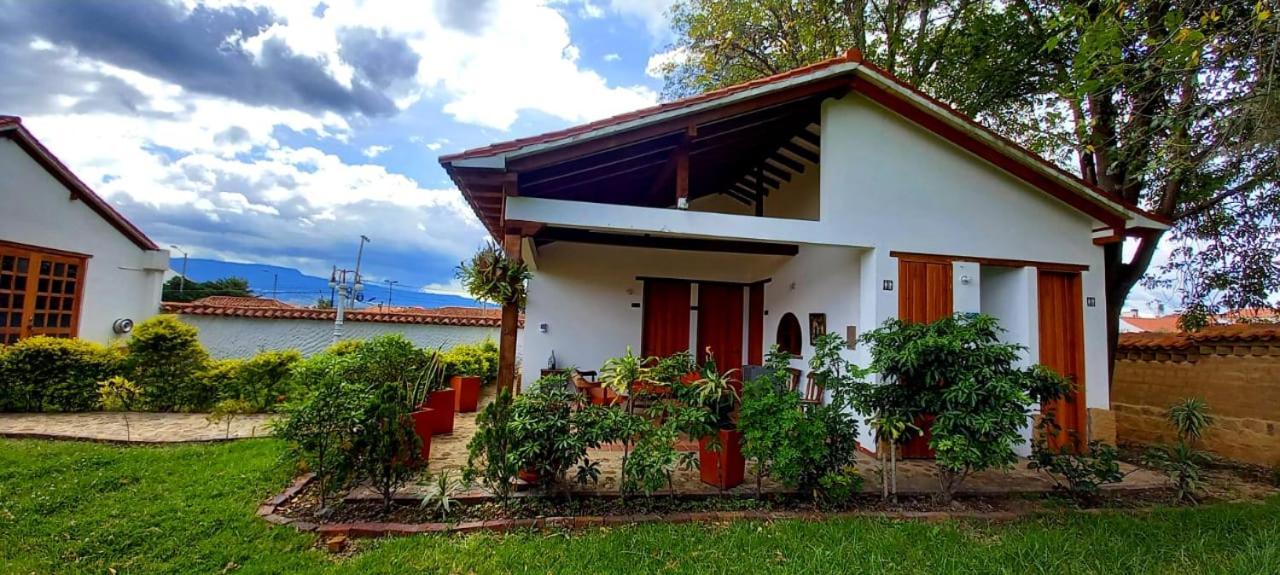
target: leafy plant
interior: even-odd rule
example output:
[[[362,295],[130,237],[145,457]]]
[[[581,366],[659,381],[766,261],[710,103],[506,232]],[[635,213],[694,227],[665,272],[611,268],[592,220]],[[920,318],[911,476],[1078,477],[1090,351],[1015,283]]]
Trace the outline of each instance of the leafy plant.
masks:
[[[650,496],[664,487],[674,494],[674,471],[697,469],[697,453],[677,450],[675,445],[684,431],[706,429],[709,413],[698,407],[686,407],[672,401],[662,401],[646,410],[646,417],[631,430],[635,431],[632,451],[624,457],[621,487],[624,493],[641,493]]]
[[[126,428],[126,441],[131,441],[131,427],[128,415],[140,397],[140,389],[130,381],[122,376],[117,375],[100,382],[98,388],[99,397],[104,409],[108,411],[118,411],[122,413]]]
[[[474,298],[506,305],[513,304],[523,310],[527,300],[527,282],[532,276],[525,264],[508,257],[502,248],[490,242],[478,250],[469,261],[462,262],[458,267],[455,275]]]
[[[209,415],[205,417],[209,423],[214,424],[225,423],[225,428],[224,439],[230,439],[230,428],[234,420],[241,415],[251,414],[255,412],[254,406],[245,400],[239,399],[224,399],[215,404]]]
[[[231,362],[229,372],[217,387],[217,396],[224,400],[232,399],[244,401],[254,411],[267,411],[291,399],[294,394],[304,390],[292,387],[290,378],[293,367],[303,358],[297,350],[262,351],[247,360]]]
[[[485,485],[505,504],[511,494],[512,482],[519,470],[519,462],[514,453],[516,447],[515,436],[511,423],[513,416],[513,397],[509,389],[500,389],[496,398],[478,412],[476,420],[476,431],[468,445],[468,462],[464,472],[464,481],[470,482],[477,476],[481,477]]]
[[[85,411],[94,409],[99,403],[98,382],[120,374],[122,357],[118,351],[85,340],[36,336],[21,340],[11,345],[0,348],[0,411]]]
[[[600,375],[600,380],[605,387],[621,395],[624,394],[628,396],[628,412],[632,411],[634,406],[631,389],[634,383],[638,382],[649,381],[650,368],[646,367],[651,361],[647,359],[634,355],[631,347],[627,345],[626,352],[623,356],[610,358],[605,362]]]
[[[791,468],[790,462],[796,459],[794,439],[808,434],[795,433],[801,426],[803,418],[799,395],[788,390],[789,368],[791,355],[775,345],[769,349],[761,375],[744,382],[741,407],[738,419],[738,427],[743,433],[743,455],[755,463],[757,496],[761,494],[763,475],[774,475],[775,469],[782,468],[780,475],[787,477],[796,475]]]
[[[919,428],[899,414],[893,414],[880,411],[868,419],[868,424],[875,433],[877,445],[877,458],[881,476],[882,498],[886,500],[896,500],[897,494],[897,473],[898,449],[903,440],[913,431],[918,432]],[[889,451],[887,461],[885,455],[886,447]],[[892,387],[890,386],[881,386],[877,390]]]
[[[365,411],[371,399],[370,388],[347,381],[346,376],[351,362],[350,357],[320,354],[305,361],[307,369],[295,372],[294,377],[307,377],[306,386],[313,391],[305,397],[286,404],[283,417],[272,423],[274,435],[287,443],[293,456],[301,460],[317,476],[322,508],[327,508],[327,498],[338,489],[346,485],[358,466],[359,453],[355,448],[355,442],[363,433],[365,424]]]
[[[193,411],[205,409],[213,403],[216,394],[204,376],[207,371],[209,358],[199,341],[196,328],[184,323],[172,315],[158,315],[140,323],[127,343],[128,355],[128,371],[142,392],[142,403],[146,408],[161,411]]]
[[[362,425],[355,439],[355,445],[359,455],[359,472],[381,497],[383,512],[389,511],[394,495],[411,477],[414,471],[421,463],[421,442],[414,431],[410,413],[413,407],[409,397],[409,389],[399,381],[387,381],[370,385],[370,399],[365,410]]]
[[[927,414],[934,414],[930,442],[939,470],[940,499],[949,503],[956,489],[976,470],[1010,468],[1017,460],[1014,447],[1024,441],[1021,431],[1031,417],[1030,406],[1033,401],[1045,402],[1068,390],[1065,380],[1043,367],[1018,368],[1022,346],[1001,342],[997,319],[984,314],[957,314],[928,323],[908,323],[894,318],[862,337],[870,345],[873,360],[869,370],[880,375],[882,383],[879,389],[868,389],[863,399],[864,409],[875,417],[889,416],[912,422]]]
[[[582,435],[574,432],[572,416],[576,395],[568,391],[566,378],[561,375],[542,378],[516,397],[513,404],[510,424],[513,434],[513,454],[521,469],[537,471],[541,486],[549,486],[564,479],[565,473],[585,456],[587,447]]]
[[[1045,440],[1047,433],[1040,433],[1033,443],[1032,456],[1028,464],[1028,468],[1041,470],[1054,481],[1056,489],[1063,491],[1077,501],[1091,501],[1097,498],[1103,486],[1122,482],[1125,476],[1119,465],[1119,451],[1115,447],[1096,440],[1089,442],[1087,451],[1079,454],[1068,446],[1050,447]]]
[[[1207,404],[1199,399],[1191,398],[1178,403],[1170,408],[1167,415],[1168,421],[1179,437],[1174,444],[1154,447],[1147,450],[1143,457],[1144,463],[1162,471],[1168,476],[1175,489],[1175,501],[1185,501],[1196,503],[1195,495],[1203,490],[1202,468],[1211,462],[1208,455],[1194,449],[1194,445],[1213,422]]]
[[[433,488],[422,498],[421,507],[425,509],[431,509],[438,518],[447,519],[457,503],[455,496],[465,488],[465,482],[454,477],[450,470],[444,469],[435,475],[430,482]]]
[[[471,344],[459,344],[444,352],[443,361],[446,367],[446,377],[457,375],[480,377],[485,385],[496,380],[498,365],[498,347],[491,339],[487,339],[482,342]]]

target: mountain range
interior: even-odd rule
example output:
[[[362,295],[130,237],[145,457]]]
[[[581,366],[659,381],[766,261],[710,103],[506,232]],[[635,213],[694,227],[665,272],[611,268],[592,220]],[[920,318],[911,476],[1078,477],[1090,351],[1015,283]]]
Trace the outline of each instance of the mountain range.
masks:
[[[297,305],[312,306],[321,297],[329,298],[331,294],[327,277],[309,276],[294,268],[262,264],[240,263],[191,257],[187,262],[187,278],[196,281],[208,281],[229,277],[238,277],[247,280],[253,293],[263,297],[269,297]],[[396,285],[390,294],[390,303],[395,306],[438,307],[450,306],[479,307],[484,305],[470,298],[456,295],[431,293],[413,290],[401,285]],[[388,285],[368,283],[361,297],[363,301],[357,304],[357,308],[374,307],[388,302]],[[182,273],[183,259],[178,257],[171,260],[170,267],[176,276]]]

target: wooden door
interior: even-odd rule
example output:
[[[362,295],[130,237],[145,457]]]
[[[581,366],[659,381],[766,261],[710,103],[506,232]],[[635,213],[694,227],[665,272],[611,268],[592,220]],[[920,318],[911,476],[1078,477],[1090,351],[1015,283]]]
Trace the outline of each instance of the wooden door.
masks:
[[[743,358],[743,285],[734,284],[700,283],[698,291],[697,345],[697,358],[700,364],[705,363],[709,349],[713,356],[719,371],[741,370]],[[740,374],[735,374],[735,379],[739,378]]]
[[[34,248],[5,243],[0,245],[0,345],[13,343],[19,339],[36,335],[46,335],[56,337],[73,337],[77,335],[85,262],[86,257],[40,251]]]
[[[1075,388],[1067,397],[1041,406],[1043,414],[1052,414],[1062,431],[1045,439],[1051,448],[1066,446],[1081,451],[1087,446],[1083,338],[1083,315],[1080,273],[1040,271],[1038,275],[1039,323],[1039,363],[1053,370],[1074,383]]]
[[[646,280],[644,284],[643,301],[643,315],[641,353],[641,357],[665,357],[675,353],[689,351],[691,300],[689,282],[669,280]]]
[[[953,310],[952,264],[948,261],[923,261],[899,259],[899,319],[911,323],[930,322],[951,315]],[[926,415],[913,423],[923,431],[902,446],[902,458],[932,458],[935,452],[930,448],[932,415]]]

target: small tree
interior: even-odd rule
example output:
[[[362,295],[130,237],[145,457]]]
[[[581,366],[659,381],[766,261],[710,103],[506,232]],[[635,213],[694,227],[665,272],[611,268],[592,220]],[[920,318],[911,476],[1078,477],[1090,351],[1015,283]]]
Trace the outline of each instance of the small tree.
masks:
[[[1031,416],[1030,405],[1035,401],[1045,401],[1061,395],[1067,387],[1064,380],[1045,367],[1015,368],[1024,347],[999,341],[1001,331],[995,318],[981,314],[957,314],[929,323],[909,323],[893,319],[863,337],[872,347],[872,370],[880,375],[883,384],[903,387],[895,393],[885,394],[886,403],[870,406],[874,409],[912,420],[925,414],[934,414],[930,444],[935,453],[939,474],[940,500],[950,502],[956,490],[972,472],[993,468],[1009,468],[1018,460],[1013,448],[1024,441],[1021,432]]]
[[[126,441],[131,441],[131,428],[128,415],[140,396],[140,389],[127,379],[121,376],[114,376],[99,383],[99,397],[104,409],[110,411],[117,411],[121,412],[126,428]]]
[[[740,409],[738,425],[743,434],[743,456],[753,461],[755,467],[757,497],[761,494],[763,476],[771,472],[777,463],[789,460],[788,438],[801,418],[799,396],[787,390],[789,362],[792,356],[775,345],[768,351],[762,375],[744,382],[742,405]]]
[[[206,420],[211,424],[217,424],[221,423],[225,425],[224,439],[230,439],[230,428],[235,419],[240,416],[254,413],[256,409],[248,402],[241,399],[224,399],[215,404],[211,412],[206,416]]]
[[[1195,449],[1195,445],[1202,437],[1207,428],[1213,424],[1213,419],[1205,402],[1197,398],[1189,398],[1170,407],[1167,416],[1177,435],[1177,443],[1151,448],[1145,453],[1143,458],[1145,463],[1162,471],[1169,477],[1175,488],[1175,501],[1197,503],[1195,495],[1203,489],[1201,474],[1202,467],[1211,462],[1209,456]]]
[[[389,511],[396,491],[406,484],[421,461],[421,442],[414,431],[410,414],[413,409],[408,398],[409,394],[407,387],[396,382],[386,382],[373,385],[370,391],[371,395],[360,432],[355,441],[359,455],[359,468],[361,476],[366,479],[381,497],[384,512]]]
[[[285,405],[285,416],[272,424],[277,437],[287,442],[292,453],[304,462],[315,475],[318,482],[322,509],[327,509],[328,497],[348,482],[356,468],[356,453],[353,447],[354,440],[362,434],[365,410],[370,401],[369,389],[365,386],[349,383],[344,375],[349,362],[345,358],[323,354],[306,361],[308,368],[304,373],[312,379],[305,384],[313,391],[304,398]]]
[[[469,483],[478,475],[499,500],[505,504],[508,500],[512,489],[512,481],[519,470],[519,462],[514,453],[515,445],[511,422],[513,415],[513,397],[509,389],[500,389],[496,398],[482,409],[476,419],[476,431],[468,445],[468,463],[464,473],[464,481]]]

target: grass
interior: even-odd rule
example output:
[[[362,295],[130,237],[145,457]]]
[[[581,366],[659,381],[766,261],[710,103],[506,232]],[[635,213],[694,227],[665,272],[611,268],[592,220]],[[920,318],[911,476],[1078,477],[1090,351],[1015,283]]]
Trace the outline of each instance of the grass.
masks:
[[[953,522],[935,524],[858,519],[822,522],[736,523],[722,526],[653,525],[597,530],[572,535],[536,533],[458,537],[421,536],[361,543],[360,553],[339,559],[314,549],[314,537],[285,528],[271,528],[253,515],[259,502],[285,485],[289,473],[280,462],[281,444],[272,440],[253,440],[204,446],[124,447],[80,443],[0,440],[0,573],[220,573],[391,573],[395,572],[484,573],[512,572],[529,573],[661,572],[734,573],[789,572],[822,573],[871,572],[902,573],[1280,573],[1280,498],[1261,503],[1224,504],[1191,509],[1163,509],[1139,515],[1064,513],[1008,524]]]

